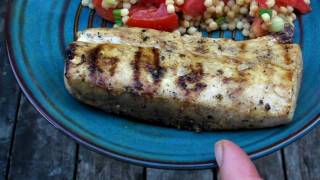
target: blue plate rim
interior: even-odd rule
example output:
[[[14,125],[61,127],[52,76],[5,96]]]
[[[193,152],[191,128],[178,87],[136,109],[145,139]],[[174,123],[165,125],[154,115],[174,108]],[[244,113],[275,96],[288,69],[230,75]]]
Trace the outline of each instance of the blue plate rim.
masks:
[[[47,111],[35,97],[24,80],[18,69],[14,55],[13,49],[11,45],[11,37],[9,25],[11,21],[11,1],[9,1],[5,19],[5,40],[6,50],[10,65],[14,74],[15,78],[24,94],[31,103],[42,116],[52,124],[52,125],[77,142],[93,150],[98,153],[109,156],[116,159],[129,162],[134,164],[139,165],[155,168],[168,169],[190,169],[206,169],[218,167],[215,161],[196,162],[190,163],[169,162],[159,161],[152,161],[130,156],[124,154],[118,153],[106,148],[104,148],[88,140],[64,126],[63,124],[59,123],[54,116]],[[301,138],[318,125],[320,121],[320,113],[299,129],[295,132],[290,134],[285,138],[281,139],[274,143],[249,154],[250,158],[254,160],[272,153],[288,145]]]

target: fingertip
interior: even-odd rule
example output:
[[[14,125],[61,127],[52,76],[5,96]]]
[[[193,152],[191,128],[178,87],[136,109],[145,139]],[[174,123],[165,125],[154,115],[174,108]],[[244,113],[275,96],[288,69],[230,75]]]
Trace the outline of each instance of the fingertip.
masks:
[[[221,175],[222,179],[226,180],[231,179],[242,177],[248,179],[260,179],[260,177],[254,165],[251,161],[249,157],[239,146],[228,140],[221,140],[215,144],[215,155],[217,163],[218,163],[220,175]]]
[[[223,143],[224,141],[222,140],[220,141],[219,141],[216,143],[215,144],[214,148],[215,156],[217,163],[219,167],[222,167],[223,161]]]

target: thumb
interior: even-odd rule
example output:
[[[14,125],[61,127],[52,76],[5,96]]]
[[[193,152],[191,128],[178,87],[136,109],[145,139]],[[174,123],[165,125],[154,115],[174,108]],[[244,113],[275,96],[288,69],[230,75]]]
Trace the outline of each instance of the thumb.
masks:
[[[230,141],[227,140],[223,140],[218,142],[215,144],[215,155],[219,168],[219,176],[220,176],[222,180],[259,180],[261,179],[254,165],[246,153],[238,146]]]

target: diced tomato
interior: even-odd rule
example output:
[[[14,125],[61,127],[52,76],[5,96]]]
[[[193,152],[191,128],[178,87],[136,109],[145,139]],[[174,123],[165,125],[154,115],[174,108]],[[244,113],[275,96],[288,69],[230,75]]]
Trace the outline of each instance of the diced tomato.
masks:
[[[129,11],[129,16],[130,16],[137,11],[142,10],[152,9],[156,10],[160,5],[161,3],[165,3],[165,0],[142,0],[138,3],[133,5],[132,6]],[[95,8],[97,13],[103,18],[109,21],[114,22],[113,10],[112,8],[108,9],[106,9],[101,6],[102,0],[93,0],[93,2],[96,8]]]
[[[93,4],[94,2],[96,12],[103,18],[109,21],[114,22],[113,9],[109,8],[111,9],[106,9],[101,6],[102,0],[93,0]]]
[[[146,6],[146,5],[150,4],[154,6],[158,7],[162,4],[166,2],[166,0],[141,0],[140,3],[141,4]]]
[[[150,9],[156,10],[158,9],[154,6],[147,6],[141,3],[137,4],[136,4],[131,7],[129,11],[129,17],[133,14],[137,12],[137,11],[144,10],[149,10],[147,9],[151,10]]]
[[[289,0],[276,0],[276,5],[280,6],[284,6],[285,7],[289,4]]]
[[[146,28],[150,28],[159,30],[168,31],[172,31],[178,28],[179,27],[178,18],[177,14],[173,13],[169,13],[168,14],[167,9],[165,4],[161,4],[159,8],[157,9],[153,8],[145,10],[138,10],[131,15],[126,23],[130,26]]]
[[[266,5],[266,0],[255,0],[257,1],[260,8],[268,8],[267,3]]]
[[[303,1],[305,0],[276,0],[276,4],[279,6],[291,6],[298,10],[298,11],[302,13],[306,13],[310,11],[311,11],[311,9],[310,5],[307,4]],[[261,8],[268,8],[267,3],[266,5],[266,0],[256,0]]]
[[[266,35],[267,35],[268,31],[262,28],[263,20],[260,19],[260,18],[256,18],[253,20],[252,29],[253,33],[258,37],[260,37]]]
[[[310,12],[311,10],[311,9],[310,5],[307,4],[303,1],[305,0],[296,0],[296,3],[294,7],[300,11],[298,12],[305,13]]]
[[[279,6],[291,6],[296,9],[300,12],[302,13],[306,13],[310,11],[311,11],[311,9],[310,5],[307,4],[303,1],[305,0],[276,0],[276,4]]]
[[[204,4],[204,0],[185,0],[184,3],[183,8],[182,6],[182,11],[186,14],[194,17],[198,16],[202,16],[203,14],[206,10],[206,8]]]

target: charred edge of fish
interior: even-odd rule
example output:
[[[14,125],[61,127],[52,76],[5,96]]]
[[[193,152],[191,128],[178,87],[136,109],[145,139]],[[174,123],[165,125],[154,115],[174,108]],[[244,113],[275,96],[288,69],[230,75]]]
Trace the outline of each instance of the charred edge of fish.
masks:
[[[133,76],[134,82],[133,87],[137,90],[141,90],[143,89],[143,85],[140,80],[140,76],[141,72],[140,71],[140,66],[142,53],[142,49],[140,46],[137,51],[136,51],[134,56],[134,60],[132,64],[134,72],[134,78]]]
[[[68,72],[69,72],[70,61],[75,57],[75,53],[77,46],[75,43],[72,43],[72,45],[71,43],[65,51],[65,72],[64,74],[66,78],[69,78]]]
[[[69,69],[70,63],[71,62],[67,61],[65,63],[65,70],[64,74],[65,78],[69,79]]]
[[[74,58],[75,57],[75,53],[77,46],[75,43],[73,43],[68,46],[68,47],[65,51],[65,56],[66,62],[68,62]]]

